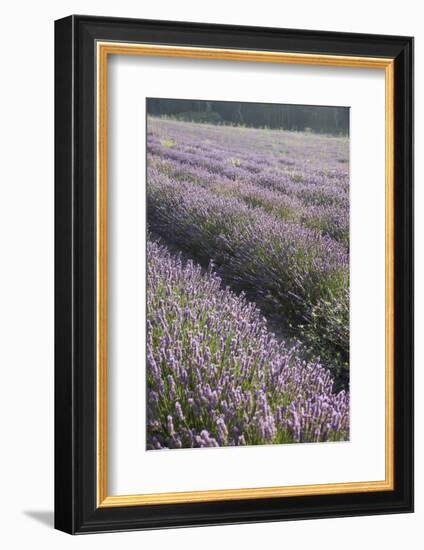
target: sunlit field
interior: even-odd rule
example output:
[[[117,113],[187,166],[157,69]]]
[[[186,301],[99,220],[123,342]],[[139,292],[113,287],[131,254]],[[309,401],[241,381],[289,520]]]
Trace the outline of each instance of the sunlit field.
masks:
[[[147,449],[341,441],[349,439],[349,137],[269,129],[187,122],[148,116],[147,129],[147,208],[148,230],[147,257]]]

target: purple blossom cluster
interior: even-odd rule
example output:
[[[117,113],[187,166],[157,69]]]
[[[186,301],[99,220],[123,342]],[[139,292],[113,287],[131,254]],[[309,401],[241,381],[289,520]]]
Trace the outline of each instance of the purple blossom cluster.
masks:
[[[349,395],[343,390],[337,393],[333,391],[333,380],[330,372],[318,363],[312,364],[301,360],[296,348],[290,349],[270,332],[256,305],[224,286],[211,265],[206,272],[191,260],[183,261],[180,255],[174,255],[162,244],[149,239],[147,248],[147,449],[230,446],[298,442],[341,441],[349,438]]]

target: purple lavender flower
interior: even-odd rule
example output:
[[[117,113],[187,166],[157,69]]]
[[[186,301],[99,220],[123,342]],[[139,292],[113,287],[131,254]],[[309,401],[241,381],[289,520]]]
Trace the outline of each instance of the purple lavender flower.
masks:
[[[147,364],[148,419],[147,424],[147,448],[152,449],[301,442],[346,440],[349,436],[349,395],[345,392],[334,393],[332,375],[319,364],[307,364],[298,357],[296,348],[289,349],[269,332],[257,306],[223,287],[220,278],[211,271],[202,274],[202,268],[191,261],[184,262],[179,256],[172,256],[165,247],[153,241],[147,241],[147,296],[148,318],[147,355],[150,359]],[[191,316],[183,314],[188,307]],[[175,364],[184,365],[180,370]]]

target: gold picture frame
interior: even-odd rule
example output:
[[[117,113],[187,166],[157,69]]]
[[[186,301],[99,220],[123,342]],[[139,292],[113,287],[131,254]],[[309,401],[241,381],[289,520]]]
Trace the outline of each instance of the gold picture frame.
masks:
[[[393,440],[394,436],[393,411],[394,269],[394,196],[393,188],[394,160],[393,135],[394,83],[393,77],[394,61],[390,59],[364,57],[296,54],[209,48],[177,47],[100,41],[96,43],[97,53],[97,257],[97,324],[98,328],[97,339],[97,502],[99,507],[134,506],[228,500],[333,494],[392,490],[394,486],[393,453]],[[386,253],[386,317],[385,339],[386,343],[385,390],[386,425],[385,442],[385,480],[278,487],[266,487],[246,489],[193,491],[187,492],[109,496],[107,489],[107,163],[107,70],[108,58],[112,55],[175,57],[197,59],[214,59],[247,62],[258,62],[379,69],[383,69],[385,74],[385,112],[386,138],[385,165],[386,227],[385,231]]]

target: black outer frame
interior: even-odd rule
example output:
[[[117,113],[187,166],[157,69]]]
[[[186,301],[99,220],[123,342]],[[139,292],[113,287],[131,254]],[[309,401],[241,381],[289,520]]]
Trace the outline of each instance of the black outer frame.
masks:
[[[73,15],[55,22],[55,528],[72,534],[143,529],[395,513],[413,512],[413,38],[405,37],[251,27],[81,16]],[[96,508],[96,239],[95,44],[96,40],[293,52],[395,58],[395,491],[181,504]]]

